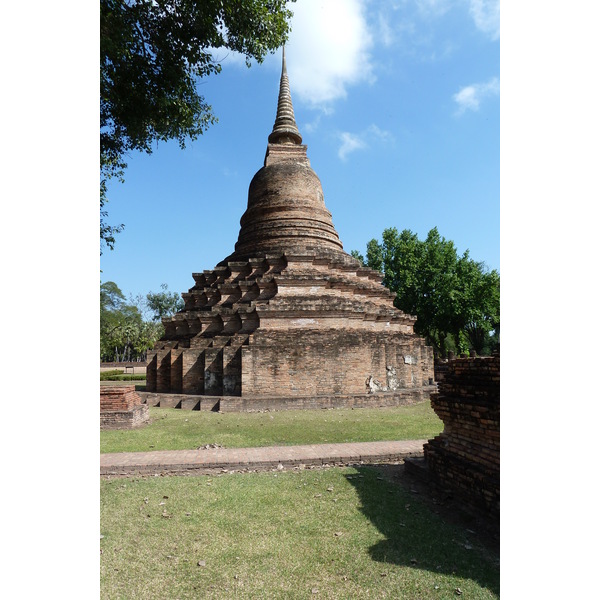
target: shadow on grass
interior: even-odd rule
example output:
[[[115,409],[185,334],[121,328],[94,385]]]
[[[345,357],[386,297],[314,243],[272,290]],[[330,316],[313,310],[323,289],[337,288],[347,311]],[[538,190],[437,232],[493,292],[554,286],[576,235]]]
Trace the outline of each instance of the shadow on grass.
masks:
[[[487,543],[476,535],[475,525],[466,522],[467,512],[463,516],[463,524],[458,524],[456,518],[445,518],[442,510],[436,509],[423,486],[411,485],[411,480],[403,477],[401,481],[393,478],[405,467],[389,465],[357,466],[358,474],[346,475],[359,495],[362,505],[362,511],[386,538],[369,549],[371,557],[378,562],[392,563],[472,580],[499,596],[500,590],[499,553],[493,544]]]

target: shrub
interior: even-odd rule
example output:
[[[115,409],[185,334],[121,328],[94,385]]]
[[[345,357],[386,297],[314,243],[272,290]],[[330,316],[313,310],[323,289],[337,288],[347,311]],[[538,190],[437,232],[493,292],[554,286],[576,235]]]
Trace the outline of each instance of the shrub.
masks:
[[[108,371],[100,374],[100,381],[141,381],[146,379],[146,374],[124,374],[120,371]]]
[[[100,380],[104,380],[112,376],[118,375],[122,375],[124,370],[120,369],[113,369],[115,370],[111,370],[100,372]]]

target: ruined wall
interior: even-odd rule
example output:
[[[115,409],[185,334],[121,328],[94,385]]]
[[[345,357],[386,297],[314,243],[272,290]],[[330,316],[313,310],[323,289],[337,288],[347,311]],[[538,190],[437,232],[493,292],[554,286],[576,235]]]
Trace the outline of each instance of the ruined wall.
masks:
[[[142,403],[140,396],[136,393],[134,384],[127,386],[100,386],[100,419],[101,429],[130,428],[141,426],[148,421],[149,417],[148,406]]]
[[[214,396],[141,392],[142,401],[149,406],[176,408],[186,410],[219,411],[224,412],[246,412],[317,409],[350,408],[373,408],[405,406],[428,400],[431,394],[437,388],[433,385],[412,389],[408,389],[367,394],[348,395],[282,396],[261,395],[257,396]]]
[[[442,383],[448,370],[448,363],[449,363],[448,359],[434,358],[434,364],[435,380],[438,384],[438,385]]]
[[[293,397],[253,396],[247,397],[223,396],[218,399],[218,409],[222,412],[246,412],[292,410],[309,410],[343,408],[375,408],[404,406],[427,400],[429,396],[434,390],[435,386],[410,390],[400,390],[392,392],[383,392],[370,394],[318,396],[297,396]]]
[[[431,405],[444,424],[444,431],[424,446],[424,453],[431,479],[440,487],[449,491],[474,507],[482,509],[494,518],[499,518],[500,502],[500,356],[496,355],[491,357],[463,358],[448,361],[443,379],[439,384],[439,392],[431,395]]]
[[[407,389],[430,385],[433,381],[433,364],[431,350],[418,338],[373,332],[325,330],[255,332],[252,337],[250,344],[242,347],[242,396],[313,396],[337,394],[344,395],[366,394],[366,378],[373,377],[387,387],[390,379],[388,367],[394,367],[397,389]]]

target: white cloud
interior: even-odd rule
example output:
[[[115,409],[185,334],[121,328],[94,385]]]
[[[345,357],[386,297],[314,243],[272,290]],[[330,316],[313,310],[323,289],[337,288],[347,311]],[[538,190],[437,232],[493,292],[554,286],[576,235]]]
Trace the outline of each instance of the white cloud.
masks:
[[[467,0],[469,12],[477,29],[491,36],[494,40],[499,38],[500,28],[500,0]],[[440,17],[456,6],[462,9],[466,0],[414,0],[418,10],[422,17],[428,18],[433,17]]]
[[[314,108],[329,109],[334,101],[345,98],[348,87],[362,83],[372,83],[375,79],[369,50],[373,44],[372,36],[367,25],[365,4],[358,0],[301,0],[289,6],[294,13],[291,25],[292,29],[286,49],[287,64],[293,98]]]
[[[391,133],[387,131],[380,129],[377,125],[373,124],[368,127],[366,131],[367,135],[371,138],[376,138],[382,141],[392,141],[393,137]]]
[[[392,46],[395,41],[396,36],[390,24],[390,20],[383,12],[379,12],[378,17],[378,40],[386,47]]]
[[[370,142],[374,141],[389,142],[393,141],[393,137],[388,131],[382,130],[375,124],[371,124],[367,129],[360,133],[356,134],[348,132],[342,132],[337,135],[341,143],[338,151],[338,155],[341,160],[345,161],[350,153],[360,150],[368,148]]]
[[[376,42],[387,48],[397,44],[406,54],[430,60],[436,60],[452,51],[456,44],[448,42],[445,16],[452,12],[467,13],[477,29],[495,41],[500,35],[500,8],[499,0],[399,0],[395,3],[386,2],[372,3],[368,7],[377,13],[372,18]],[[439,49],[435,47],[440,42],[446,46]],[[431,47],[435,48],[431,53],[426,50]]]
[[[318,130],[321,120],[321,113],[320,113],[315,116],[317,117],[312,120],[312,121],[305,123],[303,123],[302,128],[303,131],[307,133],[311,133]]]
[[[490,96],[498,95],[500,87],[498,78],[494,77],[487,82],[483,83],[472,84],[463,88],[453,96],[454,101],[458,104],[457,115],[461,115],[467,110],[478,111],[482,100]]]
[[[425,16],[433,16],[438,17],[443,15],[451,8],[452,0],[415,0],[418,9],[421,14]]]
[[[346,160],[348,155],[350,153],[360,149],[366,148],[367,146],[366,142],[358,135],[347,132],[343,132],[339,134],[339,136],[342,143],[338,151],[338,155],[341,160]]]
[[[499,39],[500,33],[500,0],[470,0],[470,4],[469,11],[477,28],[484,33],[490,35],[493,40]]]

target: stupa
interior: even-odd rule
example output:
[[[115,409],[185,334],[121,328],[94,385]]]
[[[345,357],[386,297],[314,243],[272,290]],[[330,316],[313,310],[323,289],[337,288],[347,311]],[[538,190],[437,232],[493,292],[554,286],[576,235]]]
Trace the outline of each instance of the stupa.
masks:
[[[247,209],[241,218],[239,236],[233,252],[213,269],[192,274],[195,285],[182,295],[186,306],[172,317],[163,319],[165,334],[148,355],[146,401],[154,405],[217,410],[262,410],[266,409],[396,405],[426,399],[434,389],[433,352],[413,330],[416,318],[393,307],[394,294],[382,285],[382,274],[365,267],[344,250],[325,203],[321,183],[311,166],[295,120],[290,91],[284,49],[276,118],[268,140],[264,166],[256,173],[249,186]]]

